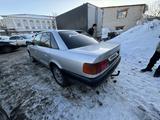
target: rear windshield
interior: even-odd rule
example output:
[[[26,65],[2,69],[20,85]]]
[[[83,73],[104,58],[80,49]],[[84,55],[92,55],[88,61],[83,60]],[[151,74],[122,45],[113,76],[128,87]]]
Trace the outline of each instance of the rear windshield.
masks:
[[[86,46],[96,44],[98,44],[98,42],[94,39],[91,37],[89,37],[85,35],[80,34],[74,31],[59,31],[59,33],[64,42],[68,48],[69,49],[77,48]]]

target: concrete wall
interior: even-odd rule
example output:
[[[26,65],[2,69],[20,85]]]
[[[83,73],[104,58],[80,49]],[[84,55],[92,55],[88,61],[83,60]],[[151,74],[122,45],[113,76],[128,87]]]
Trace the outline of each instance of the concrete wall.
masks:
[[[125,31],[132,27],[136,25],[136,22],[140,19],[141,19],[143,13],[145,8],[145,5],[138,5],[140,6],[136,5],[132,5],[128,6],[110,7],[102,8],[103,10],[103,27],[105,27],[109,28],[114,31],[117,26],[124,26],[124,31]],[[117,11],[126,10],[124,9],[128,9],[128,11],[126,12],[128,12],[126,17],[124,18],[118,19],[117,16]]]

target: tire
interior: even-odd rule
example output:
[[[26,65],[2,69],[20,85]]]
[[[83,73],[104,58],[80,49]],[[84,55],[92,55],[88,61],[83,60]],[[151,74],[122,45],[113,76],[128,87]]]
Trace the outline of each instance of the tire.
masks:
[[[32,62],[36,62],[36,59],[31,56],[30,55],[30,59]]]
[[[63,87],[66,87],[70,85],[69,81],[66,79],[61,69],[59,69],[56,65],[52,65],[51,68],[52,73],[57,84],[58,84]]]
[[[3,53],[8,53],[12,51],[12,48],[6,46],[6,48],[5,46],[3,51],[5,52]]]
[[[6,112],[0,107],[0,120],[10,120]]]

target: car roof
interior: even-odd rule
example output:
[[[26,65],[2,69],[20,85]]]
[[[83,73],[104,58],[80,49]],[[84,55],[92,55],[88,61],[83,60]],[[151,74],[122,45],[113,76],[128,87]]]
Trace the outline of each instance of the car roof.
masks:
[[[67,30],[55,30],[59,32],[60,31],[76,31],[74,32],[78,31],[82,31],[80,30],[71,30],[67,29],[69,30],[65,29]]]

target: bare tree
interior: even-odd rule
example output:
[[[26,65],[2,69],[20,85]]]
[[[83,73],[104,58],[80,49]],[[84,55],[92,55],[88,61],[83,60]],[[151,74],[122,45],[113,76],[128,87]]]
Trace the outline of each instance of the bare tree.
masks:
[[[149,12],[148,10],[149,15],[156,17],[160,17],[160,0],[157,0],[155,1],[149,5]]]

